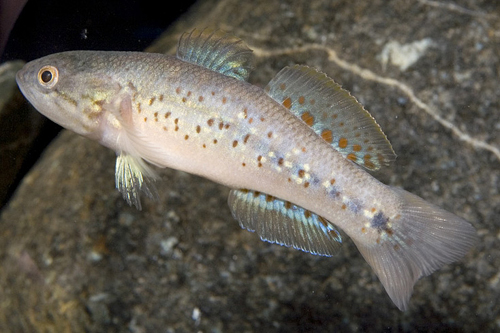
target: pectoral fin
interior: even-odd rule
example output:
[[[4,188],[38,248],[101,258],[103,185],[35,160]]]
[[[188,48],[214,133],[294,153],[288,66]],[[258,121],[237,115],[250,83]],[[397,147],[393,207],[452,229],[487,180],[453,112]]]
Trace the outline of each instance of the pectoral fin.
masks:
[[[305,209],[286,201],[281,200],[275,197],[258,192],[246,190],[232,190],[229,195],[228,201],[232,214],[239,222],[241,227],[250,231],[254,231],[265,241],[293,247],[300,250],[314,254],[326,256],[331,256],[337,252],[340,247],[342,241],[340,233],[334,228],[332,224],[321,217]]]
[[[156,174],[142,159],[122,152],[117,157],[115,169],[115,178],[116,188],[122,193],[123,197],[129,205],[135,205],[137,209],[141,210],[142,208],[140,200],[140,191],[143,191],[150,199],[157,199],[158,195],[155,187],[153,183],[156,178]]]

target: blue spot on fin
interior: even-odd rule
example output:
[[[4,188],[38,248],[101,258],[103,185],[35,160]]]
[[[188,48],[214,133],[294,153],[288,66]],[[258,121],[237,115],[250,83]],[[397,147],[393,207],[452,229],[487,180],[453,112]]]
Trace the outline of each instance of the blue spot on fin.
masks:
[[[270,81],[266,88],[266,92],[275,100],[284,106],[313,129],[316,133],[329,143],[346,158],[370,170],[376,170],[394,160],[396,156],[387,138],[375,120],[349,92],[343,89],[325,74],[306,66],[296,65],[292,67],[285,67]]]
[[[231,190],[228,199],[230,209],[233,215],[239,222],[241,227],[258,234],[262,240],[290,247],[314,254],[325,256],[331,256],[339,250],[342,240],[340,233],[334,228],[332,224],[321,217],[305,209],[291,203],[263,193],[247,190]]]
[[[180,38],[177,51],[177,58],[212,70],[231,77],[241,80],[247,80],[252,67],[253,55],[252,50],[245,45],[242,40],[227,34],[219,30],[204,29],[204,30],[195,29],[188,33],[184,33]]]

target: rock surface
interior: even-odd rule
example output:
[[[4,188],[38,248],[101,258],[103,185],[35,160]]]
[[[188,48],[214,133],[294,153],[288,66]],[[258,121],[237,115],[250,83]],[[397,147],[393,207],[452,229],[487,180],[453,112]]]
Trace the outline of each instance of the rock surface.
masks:
[[[114,152],[65,130],[26,177],[0,218],[0,332],[13,331],[224,332],[279,331],[467,331],[499,329],[500,257],[498,220],[500,216],[500,147],[499,76],[500,4],[492,1],[441,2],[437,1],[241,1],[203,1],[148,50],[173,52],[179,34],[194,27],[217,26],[242,38],[254,49],[257,59],[250,81],[263,87],[281,67],[299,62],[321,69],[355,95],[375,117],[391,141],[398,157],[393,165],[374,175],[383,182],[404,188],[473,222],[481,241],[461,262],[449,265],[416,284],[409,311],[402,313],[395,307],[350,240],[346,240],[341,253],[333,258],[316,257],[302,252],[261,242],[255,234],[241,230],[226,206],[227,189],[203,179],[173,170],[162,171],[159,202],[143,200],[143,212],[127,206],[114,187]]]

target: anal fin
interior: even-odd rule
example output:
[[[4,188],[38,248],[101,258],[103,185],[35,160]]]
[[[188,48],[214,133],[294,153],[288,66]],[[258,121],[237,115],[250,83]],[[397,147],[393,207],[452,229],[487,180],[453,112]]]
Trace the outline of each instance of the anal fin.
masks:
[[[244,190],[230,190],[228,201],[232,214],[239,222],[241,227],[250,231],[254,231],[265,241],[291,247],[317,255],[332,256],[339,250],[342,240],[340,233],[334,228],[332,224],[321,217],[301,207],[266,194],[254,191]]]

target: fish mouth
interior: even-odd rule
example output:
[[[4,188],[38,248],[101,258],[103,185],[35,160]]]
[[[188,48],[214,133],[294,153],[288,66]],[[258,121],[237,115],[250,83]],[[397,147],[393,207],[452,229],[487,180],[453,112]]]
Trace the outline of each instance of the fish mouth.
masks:
[[[16,74],[16,82],[18,86],[25,98],[31,102],[31,95],[29,86],[30,78],[36,79],[37,78],[33,76],[33,66],[30,66],[30,63],[26,63]]]
[[[25,81],[26,66],[25,64],[16,74],[16,82],[18,86],[24,94],[23,88],[23,84]]]

